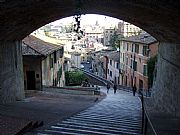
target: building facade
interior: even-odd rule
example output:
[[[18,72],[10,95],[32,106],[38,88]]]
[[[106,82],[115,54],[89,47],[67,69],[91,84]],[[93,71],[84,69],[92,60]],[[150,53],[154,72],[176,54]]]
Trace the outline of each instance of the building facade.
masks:
[[[119,58],[120,52],[118,51],[114,51],[112,52],[107,55],[108,61],[108,67],[107,76],[107,80],[108,80],[115,84],[119,84],[120,80],[119,79],[119,65],[120,67]]]
[[[57,86],[61,87],[65,85],[64,69],[63,62],[64,64],[64,59],[63,55],[64,51],[63,46],[53,44],[45,42],[33,36],[29,36],[24,39],[23,40],[23,52],[24,72],[24,79],[25,89],[32,89],[41,90],[43,85],[46,86]]]
[[[132,87],[133,87],[135,84],[138,89],[148,89],[148,79],[147,66],[147,62],[149,59],[151,57],[157,54],[158,48],[158,42],[150,35],[146,33],[144,33],[142,34],[122,39],[120,45],[120,84],[125,86]]]
[[[134,25],[127,22],[122,21],[124,22],[119,22],[118,25],[118,34],[125,36],[123,37],[128,37],[138,35],[142,30],[138,27]]]
[[[110,41],[115,32],[115,29],[113,28],[109,28],[107,29],[108,28],[104,29],[104,46],[110,46],[110,44],[111,46]]]
[[[96,25],[94,26],[86,26],[85,29],[85,38],[87,42],[95,42],[102,43],[103,35],[103,30],[100,26]]]

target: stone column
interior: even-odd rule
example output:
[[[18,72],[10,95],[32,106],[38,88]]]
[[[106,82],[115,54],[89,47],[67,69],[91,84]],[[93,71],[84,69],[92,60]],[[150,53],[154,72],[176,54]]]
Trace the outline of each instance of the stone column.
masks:
[[[17,100],[22,100],[24,97],[24,86],[23,71],[22,54],[21,45],[21,41],[7,41],[5,42],[0,42],[0,103],[8,103],[13,102]]]
[[[155,107],[161,111],[164,111],[175,115],[179,117],[180,115],[180,44],[166,43],[160,43],[159,50],[157,68],[157,76],[154,83],[153,90],[153,100]]]

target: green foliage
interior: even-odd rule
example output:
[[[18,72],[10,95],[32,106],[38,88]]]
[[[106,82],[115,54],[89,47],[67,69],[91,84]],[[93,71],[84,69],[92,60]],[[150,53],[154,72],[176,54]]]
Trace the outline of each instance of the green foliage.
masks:
[[[153,84],[153,81],[155,73],[155,65],[157,61],[157,55],[155,56],[150,58],[147,63],[148,77],[148,84],[149,88],[151,88]]]
[[[110,43],[113,48],[113,49],[117,50],[118,47],[119,49],[120,40],[122,37],[122,35],[118,35],[117,32],[118,31],[115,31],[110,40]]]
[[[84,81],[86,78],[83,72],[79,71],[68,71],[66,72],[65,72],[66,86],[71,86],[75,85],[73,86],[80,85],[81,85],[82,81]]]

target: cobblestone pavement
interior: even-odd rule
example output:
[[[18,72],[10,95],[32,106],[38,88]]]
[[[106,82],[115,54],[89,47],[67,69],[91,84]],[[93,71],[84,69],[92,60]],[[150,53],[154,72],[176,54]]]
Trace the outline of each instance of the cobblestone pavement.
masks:
[[[51,125],[45,129],[41,130],[37,130],[34,134],[39,135],[62,135],[60,134],[66,135],[64,134],[71,135],[124,135],[140,135],[141,133],[141,104],[139,98],[131,95],[133,94],[120,90],[118,90],[116,94],[113,94],[112,88],[107,95],[107,97],[97,104],[85,110],[66,119]],[[103,86],[100,90],[106,92],[106,90]]]
[[[16,133],[21,129],[27,124],[32,121],[34,122],[37,121],[42,121],[44,122],[44,126],[42,128],[46,127],[49,124],[51,124],[58,120],[59,121],[69,117],[95,104],[95,99],[96,101],[97,96],[92,95],[77,95],[54,93],[44,92],[40,92],[38,93],[31,93],[28,98],[25,99],[25,100],[10,104],[0,105],[0,135],[12,135]],[[101,99],[105,96],[103,95],[97,97]]]

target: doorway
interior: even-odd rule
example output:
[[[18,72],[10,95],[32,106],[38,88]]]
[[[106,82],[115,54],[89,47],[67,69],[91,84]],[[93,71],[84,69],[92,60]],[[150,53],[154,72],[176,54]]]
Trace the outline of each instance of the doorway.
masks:
[[[30,90],[35,90],[35,71],[26,71],[27,79],[27,89]]]
[[[142,91],[143,87],[143,80],[139,79],[139,89],[141,89]]]

